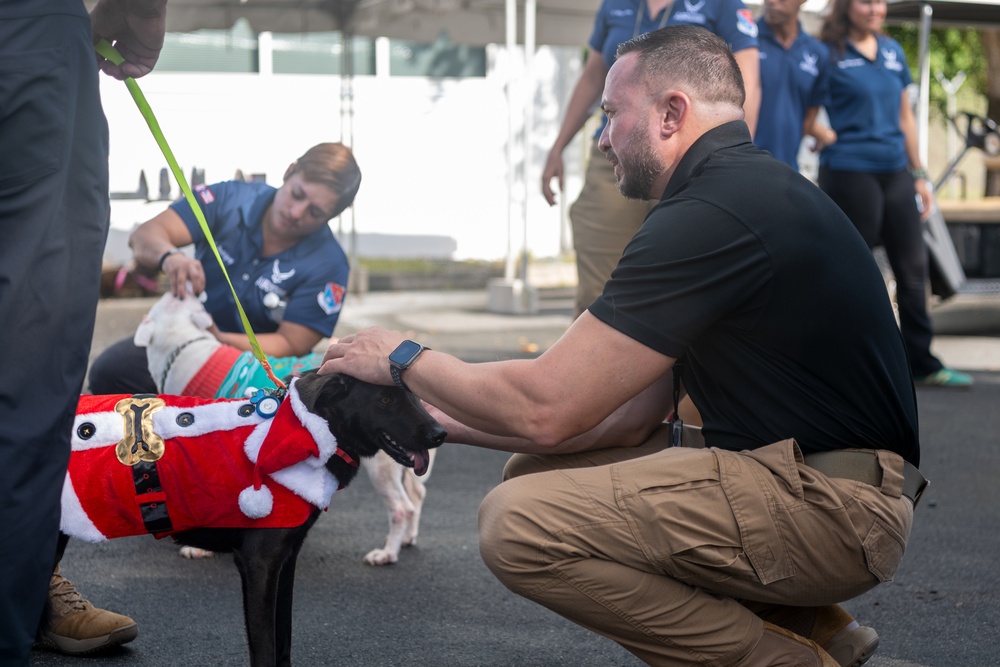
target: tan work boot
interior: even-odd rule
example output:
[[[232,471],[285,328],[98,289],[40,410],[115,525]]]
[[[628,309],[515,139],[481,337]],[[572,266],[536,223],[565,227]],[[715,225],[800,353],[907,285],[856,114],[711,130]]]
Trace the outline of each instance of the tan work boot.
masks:
[[[740,667],[837,667],[837,662],[816,643],[790,631],[765,621],[763,634],[755,647],[740,661]]]
[[[126,616],[96,608],[81,596],[73,584],[62,576],[57,565],[50,582],[49,596],[51,606],[48,627],[39,632],[36,642],[38,646],[70,655],[82,655],[127,643],[135,639],[138,634],[138,627],[134,620]]]
[[[858,667],[868,661],[875,652],[879,644],[879,637],[873,628],[859,625],[851,615],[838,605],[831,605],[820,607],[796,607],[775,605],[753,610],[764,620],[814,641],[835,659],[840,667]]]
[[[875,652],[879,644],[879,636],[873,628],[861,625],[849,614],[837,604],[817,608],[812,630],[808,636],[819,644],[843,667],[858,667],[868,661]]]

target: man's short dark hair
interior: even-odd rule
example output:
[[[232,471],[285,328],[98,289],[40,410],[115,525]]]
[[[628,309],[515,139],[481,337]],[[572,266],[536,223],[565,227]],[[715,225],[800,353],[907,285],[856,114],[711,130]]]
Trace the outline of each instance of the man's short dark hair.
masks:
[[[637,74],[653,90],[663,89],[667,85],[682,85],[704,101],[730,103],[742,108],[745,98],[745,90],[741,73],[730,47],[722,38],[699,26],[677,25],[642,34],[620,45],[616,53],[616,59],[633,52],[638,58]]]

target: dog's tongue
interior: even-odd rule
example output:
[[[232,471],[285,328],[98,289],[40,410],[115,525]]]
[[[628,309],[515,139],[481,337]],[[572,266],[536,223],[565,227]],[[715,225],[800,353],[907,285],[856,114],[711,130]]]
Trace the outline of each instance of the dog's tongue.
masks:
[[[429,465],[429,454],[427,450],[421,450],[419,451],[407,451],[413,462],[413,467],[414,473],[418,476],[422,476],[427,472]]]

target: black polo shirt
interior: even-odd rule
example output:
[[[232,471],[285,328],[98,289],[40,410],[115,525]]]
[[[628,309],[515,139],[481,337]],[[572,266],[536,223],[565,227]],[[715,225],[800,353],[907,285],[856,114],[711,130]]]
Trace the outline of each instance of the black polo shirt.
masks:
[[[674,358],[685,356],[684,383],[703,418],[707,444],[730,450],[751,449],[794,436],[805,453],[852,447],[889,449],[918,465],[919,455],[916,400],[904,347],[880,272],[869,249],[846,216],[819,188],[792,169],[753,146],[746,124],[737,120],[703,134],[680,161],[662,197],[626,248],[602,295],[589,309],[600,320],[651,348]]]

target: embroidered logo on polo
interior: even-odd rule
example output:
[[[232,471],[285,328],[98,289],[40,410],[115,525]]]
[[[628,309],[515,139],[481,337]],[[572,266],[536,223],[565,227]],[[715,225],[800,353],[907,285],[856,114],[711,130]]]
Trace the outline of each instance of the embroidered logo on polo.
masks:
[[[750,37],[755,38],[758,36],[758,27],[753,17],[752,12],[748,9],[741,9],[737,11],[737,29],[742,33]]]
[[[701,25],[707,22],[706,17],[701,13],[701,9],[705,6],[706,0],[694,3],[689,0],[684,0],[684,9],[678,12],[672,17],[675,22],[678,22]]]
[[[799,69],[813,76],[818,76],[818,67],[817,69],[818,54],[810,54],[804,51],[802,60],[799,64]]]
[[[271,282],[276,285],[280,284],[285,280],[294,276],[296,272],[294,268],[287,272],[280,271],[279,260],[275,259],[272,270]]]
[[[295,273],[295,269],[285,272],[280,272],[279,260],[275,260],[272,266],[272,273],[269,280],[266,276],[259,276],[255,282],[255,286],[264,293],[262,298],[265,306],[272,309],[275,308],[280,300],[287,296],[287,290],[279,286],[280,283],[292,277]],[[269,304],[269,297],[273,294],[277,298],[271,298]]]
[[[317,296],[318,303],[322,309],[328,316],[337,313],[341,310],[344,296],[347,290],[343,286],[330,282],[325,287]]]
[[[217,249],[224,262],[228,266],[232,266],[235,262],[234,258],[227,252],[223,245],[217,243]]]
[[[849,59],[845,59],[837,62],[837,67],[840,69],[846,69],[864,66],[866,62],[864,58],[851,58]]]
[[[283,298],[287,295],[287,290],[275,284],[265,276],[261,276],[256,279],[254,284],[263,293],[262,297],[262,301],[266,307],[274,307],[268,304],[268,296],[272,294],[276,295],[279,300]],[[277,304],[272,301],[275,306]]]
[[[889,49],[881,49],[881,53],[883,57],[884,65],[887,70],[894,71],[902,71],[904,65],[898,60],[898,56],[896,51]]]

